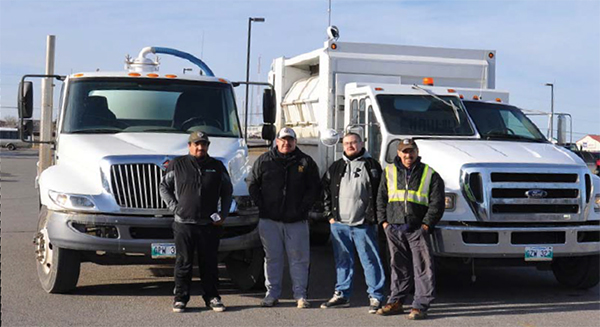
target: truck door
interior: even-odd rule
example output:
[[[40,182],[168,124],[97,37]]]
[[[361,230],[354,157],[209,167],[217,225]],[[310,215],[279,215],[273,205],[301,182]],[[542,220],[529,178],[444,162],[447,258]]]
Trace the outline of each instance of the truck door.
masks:
[[[346,123],[347,129],[359,134],[363,140],[366,148],[374,158],[378,159],[381,152],[381,134],[380,127],[373,110],[372,99],[367,96],[364,95],[356,97],[352,97],[349,102],[350,106],[349,114]]]

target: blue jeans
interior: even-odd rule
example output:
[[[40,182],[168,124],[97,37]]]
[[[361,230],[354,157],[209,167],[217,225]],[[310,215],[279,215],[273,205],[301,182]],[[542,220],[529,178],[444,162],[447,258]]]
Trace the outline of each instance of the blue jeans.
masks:
[[[342,223],[336,222],[330,225],[336,269],[337,280],[335,290],[341,293],[344,298],[349,299],[351,295],[354,270],[354,263],[355,251],[357,252],[364,271],[369,297],[374,298],[382,302],[384,298],[383,291],[385,280],[385,276],[378,249],[376,226],[367,224],[356,226],[349,226]]]

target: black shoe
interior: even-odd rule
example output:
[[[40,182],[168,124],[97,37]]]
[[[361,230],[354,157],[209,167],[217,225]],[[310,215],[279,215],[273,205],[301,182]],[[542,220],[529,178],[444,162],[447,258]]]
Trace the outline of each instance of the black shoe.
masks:
[[[349,307],[350,304],[348,299],[344,298],[341,293],[341,292],[336,291],[331,299],[330,299],[326,302],[322,304],[321,305],[320,307],[324,309],[329,308],[334,308]]]
[[[173,312],[179,313],[184,312],[186,307],[186,303],[179,301],[175,301],[173,305]]]
[[[221,300],[219,298],[215,297],[216,298],[212,298],[207,306],[212,309],[212,310],[217,312],[221,312],[225,311],[226,308],[225,307]]]

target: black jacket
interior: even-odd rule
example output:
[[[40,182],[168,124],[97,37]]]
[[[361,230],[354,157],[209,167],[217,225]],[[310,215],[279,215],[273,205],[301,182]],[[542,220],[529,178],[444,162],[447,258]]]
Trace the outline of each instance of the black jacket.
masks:
[[[224,220],[228,215],[232,200],[232,186],[228,172],[222,162],[209,156],[200,160],[191,155],[185,155],[173,159],[169,165],[167,171],[160,184],[160,194],[163,200],[174,213],[176,222],[182,223],[207,225],[213,222],[209,215],[217,212],[219,199],[221,202],[221,208],[220,215]]]
[[[259,217],[289,223],[307,219],[309,211],[320,194],[320,188],[318,167],[311,157],[305,154],[297,148],[291,154],[283,155],[274,148],[259,157],[254,164],[249,179],[249,193],[255,203],[259,208]]]
[[[445,207],[445,190],[444,181],[436,171],[433,175],[430,183],[429,196],[429,206],[426,206],[407,201],[393,202],[388,203],[388,191],[387,178],[384,171],[381,184],[380,182],[377,199],[377,215],[379,223],[387,222],[391,224],[409,224],[414,230],[422,224],[425,224],[432,228],[439,222],[443,215]],[[414,191],[418,190],[424,170],[424,165],[418,157],[408,182],[408,189]],[[406,183],[407,170],[402,164],[397,156],[394,161],[394,167],[398,170],[397,177],[397,189],[405,189]]]
[[[339,198],[340,182],[347,168],[347,162],[342,158],[332,164],[322,178],[322,184],[324,196],[324,215],[327,220],[332,218],[337,221],[340,221],[339,210],[340,205]],[[361,156],[353,160],[359,160],[364,161],[367,171],[369,179],[368,186],[371,196],[367,205],[365,222],[371,224],[377,223],[376,208],[376,201],[377,193],[381,177],[382,169],[378,161],[369,156]]]

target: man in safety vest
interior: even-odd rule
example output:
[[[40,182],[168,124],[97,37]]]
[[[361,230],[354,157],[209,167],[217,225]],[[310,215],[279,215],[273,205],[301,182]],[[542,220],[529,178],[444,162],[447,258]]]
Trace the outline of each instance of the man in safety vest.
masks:
[[[431,243],[429,235],[442,217],[445,207],[444,183],[441,177],[429,166],[420,161],[417,144],[411,139],[404,139],[398,144],[397,155],[393,164],[386,165],[384,173],[387,180],[380,182],[377,199],[377,213],[378,221],[382,226],[387,237],[391,261],[390,265],[391,271],[390,296],[386,305],[376,312],[381,315],[402,314],[402,305],[413,283],[415,292],[411,311],[407,318],[411,320],[423,319],[427,317],[427,311],[434,298],[435,279]]]

